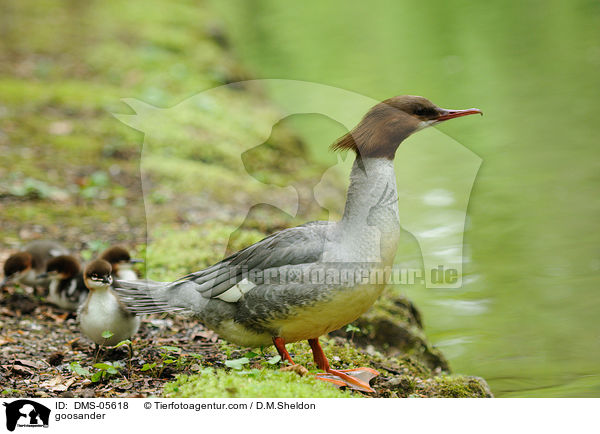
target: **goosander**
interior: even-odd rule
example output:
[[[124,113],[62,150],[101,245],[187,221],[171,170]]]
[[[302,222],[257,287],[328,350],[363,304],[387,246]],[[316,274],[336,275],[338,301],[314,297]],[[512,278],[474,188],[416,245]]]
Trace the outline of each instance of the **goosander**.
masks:
[[[317,366],[325,372],[316,376],[320,379],[366,392],[373,392],[368,381],[379,373],[370,368],[332,370],[319,343],[318,337],[352,322],[371,307],[386,286],[388,268],[393,264],[399,240],[400,231],[394,159],[397,148],[412,133],[447,120],[482,112],[478,109],[450,110],[440,108],[424,97],[403,95],[388,99],[371,108],[356,127],[333,144],[333,150],[354,150],[356,157],[351,172],[344,214],[339,222],[316,221],[280,231],[244,249],[209,267],[168,283],[147,281],[130,282],[118,281],[116,291],[129,310],[142,314],[161,312],[189,312],[227,341],[247,347],[274,345],[283,360],[294,363],[285,347],[286,343],[308,340]],[[369,279],[372,272],[385,274],[385,279]]]

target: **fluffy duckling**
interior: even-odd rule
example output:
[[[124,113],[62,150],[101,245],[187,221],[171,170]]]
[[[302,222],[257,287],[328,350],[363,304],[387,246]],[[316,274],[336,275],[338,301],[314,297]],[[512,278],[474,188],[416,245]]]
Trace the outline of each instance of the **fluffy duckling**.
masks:
[[[140,323],[140,318],[126,310],[114,293],[111,288],[112,280],[112,269],[110,263],[102,259],[97,259],[88,264],[85,268],[83,275],[85,284],[89,291],[87,299],[78,311],[78,320],[82,333],[97,345],[113,346],[121,341],[131,338],[138,330]],[[103,338],[102,333],[108,330],[113,334],[110,338]]]
[[[107,249],[101,254],[99,258],[109,262],[112,268],[112,276],[113,280],[118,280],[133,281],[139,278],[136,272],[132,269],[132,265],[136,263],[143,262],[143,260],[139,259],[131,258],[128,250],[121,246],[112,246]]]
[[[88,291],[84,284],[79,262],[71,255],[62,255],[52,259],[48,262],[46,272],[37,277],[41,278],[45,278],[49,279],[49,292],[46,301],[68,311],[76,311],[79,306],[85,301]]]
[[[37,240],[28,244],[20,251],[11,255],[4,264],[4,278],[0,284],[0,289],[9,283],[17,283],[29,286],[41,286],[47,289],[50,282],[46,279],[39,279],[38,276],[46,271],[48,261],[60,255],[65,255],[69,253],[66,248],[56,242],[47,240]]]

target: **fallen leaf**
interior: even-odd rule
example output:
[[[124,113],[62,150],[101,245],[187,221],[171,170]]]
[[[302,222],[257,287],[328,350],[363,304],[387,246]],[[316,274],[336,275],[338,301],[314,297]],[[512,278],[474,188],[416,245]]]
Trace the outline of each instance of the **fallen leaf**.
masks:
[[[56,376],[48,381],[40,384],[40,387],[46,388],[52,391],[59,392],[64,392],[75,382],[75,378],[70,378],[66,380],[61,376]]]
[[[59,323],[59,324],[64,322],[67,318],[69,314],[70,313],[66,312],[61,314],[54,314],[53,312],[49,311],[45,311],[41,313],[43,314],[42,315],[52,319]]]
[[[16,365],[20,365],[35,369],[39,369],[44,366],[42,364],[42,366],[37,362],[32,361],[23,359],[16,359],[13,363]]]
[[[10,337],[6,336],[7,337],[0,337],[0,346],[9,343],[15,343],[16,341]]]
[[[21,365],[2,365],[3,368],[8,371],[12,373],[16,373],[22,375],[29,375],[33,376],[36,372],[32,369]]]

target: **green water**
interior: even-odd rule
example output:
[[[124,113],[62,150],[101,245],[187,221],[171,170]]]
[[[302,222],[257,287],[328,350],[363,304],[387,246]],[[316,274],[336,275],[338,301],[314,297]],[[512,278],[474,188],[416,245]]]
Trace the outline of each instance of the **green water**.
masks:
[[[215,3],[233,36],[236,52],[256,77],[307,80],[348,89],[380,100],[403,93],[424,95],[440,105],[454,108],[479,107],[485,112],[484,118],[452,121],[438,128],[483,159],[470,197],[465,238],[464,285],[459,289],[405,288],[425,314],[427,335],[449,356],[454,372],[485,376],[497,396],[579,397],[600,396],[600,252],[598,188],[600,184],[600,109],[600,3],[596,1],[552,1],[504,2],[441,1],[421,2],[378,2],[309,1],[298,3],[266,1]],[[339,126],[321,122],[309,129],[310,119],[299,123],[313,149],[322,149],[339,131]],[[437,169],[442,172],[452,169],[442,162]]]

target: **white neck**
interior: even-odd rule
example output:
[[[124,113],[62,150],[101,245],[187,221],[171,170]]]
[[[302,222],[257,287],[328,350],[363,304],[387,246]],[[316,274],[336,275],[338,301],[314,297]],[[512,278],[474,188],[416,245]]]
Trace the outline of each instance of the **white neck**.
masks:
[[[386,158],[362,158],[357,157],[352,168],[344,213],[341,223],[346,228],[357,228],[363,226],[370,226],[369,215],[373,213],[374,209],[387,205],[393,200],[393,208],[396,221],[398,220],[397,195],[396,181],[393,161]]]
[[[341,220],[335,227],[336,235],[332,237],[332,243],[325,246],[324,261],[329,262],[359,262],[380,263],[391,265],[397,249],[400,231],[398,212],[396,183],[393,162],[385,158],[357,158],[354,163],[351,174],[344,214]]]

